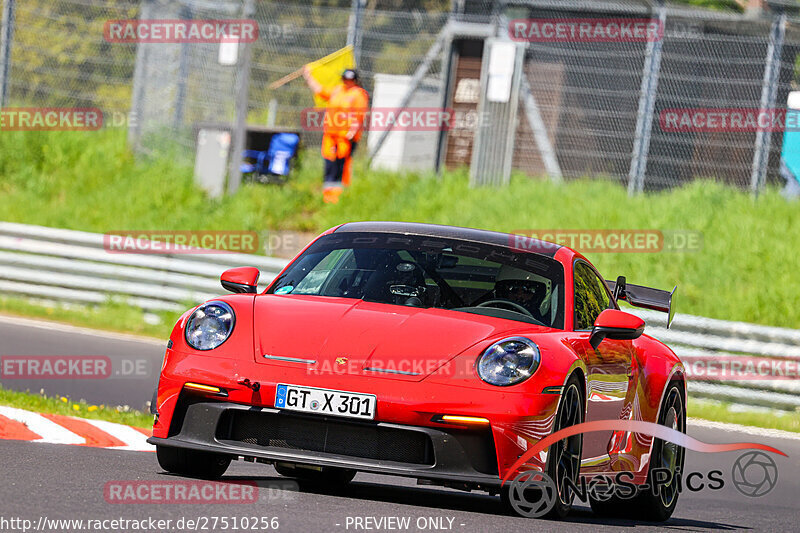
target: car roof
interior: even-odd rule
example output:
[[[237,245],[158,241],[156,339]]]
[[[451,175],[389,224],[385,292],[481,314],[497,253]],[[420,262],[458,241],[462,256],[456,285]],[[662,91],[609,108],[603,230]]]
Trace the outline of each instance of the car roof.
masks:
[[[435,224],[419,223],[397,222],[369,221],[370,222],[354,222],[344,224],[335,229],[334,233],[360,232],[371,233],[390,233],[463,240],[478,243],[514,248],[515,239],[519,235],[492,231]],[[524,237],[526,250],[552,257],[557,253],[561,246],[541,240]]]

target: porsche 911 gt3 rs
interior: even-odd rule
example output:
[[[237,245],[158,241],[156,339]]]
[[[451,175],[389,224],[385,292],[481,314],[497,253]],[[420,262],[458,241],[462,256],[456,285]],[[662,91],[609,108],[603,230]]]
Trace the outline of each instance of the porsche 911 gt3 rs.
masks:
[[[572,249],[540,241],[519,242],[519,236],[472,229],[410,223],[368,222],[344,224],[323,233],[295,258],[261,293],[257,293],[258,270],[250,267],[233,268],[222,275],[222,285],[233,294],[209,301],[183,314],[169,340],[154,404],[156,415],[152,439],[160,465],[169,472],[203,478],[219,478],[234,458],[273,464],[279,473],[305,480],[335,484],[349,482],[358,471],[411,477],[427,483],[507,495],[502,480],[514,474],[515,464],[528,448],[556,430],[591,420],[626,419],[654,422],[685,432],[685,380],[683,364],[669,348],[644,333],[644,320],[619,309],[619,301],[672,313],[672,293],[625,283],[624,276],[607,283],[587,259]],[[646,435],[609,431],[570,436],[527,461],[523,468],[546,472],[557,484],[558,498],[550,513],[561,518],[569,512],[573,496],[568,486],[579,479],[622,470],[633,472],[635,485],[644,483],[653,464],[680,471],[683,451]],[[642,491],[636,503],[650,518],[667,519],[676,505],[678,490],[655,495]],[[620,502],[592,500],[594,510],[605,513]]]

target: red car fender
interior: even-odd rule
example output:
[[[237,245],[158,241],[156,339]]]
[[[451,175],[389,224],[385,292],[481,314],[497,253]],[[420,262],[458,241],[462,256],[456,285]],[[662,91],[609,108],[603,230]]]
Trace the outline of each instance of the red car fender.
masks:
[[[200,355],[207,354],[209,367],[218,370],[225,366],[234,384],[239,378],[236,361],[241,359],[252,360],[254,348],[253,339],[253,310],[254,294],[232,294],[210,300],[206,303],[214,301],[223,301],[233,308],[235,316],[235,326],[230,336],[220,347],[208,352],[197,350],[188,345],[184,336],[185,326],[189,318],[199,306],[189,310],[179,318],[170,336],[171,348],[166,350],[159,381],[157,396],[157,410],[160,416],[154,425],[154,436],[166,437],[177,400],[185,382],[164,378],[164,369],[174,370],[181,362],[183,354],[190,353]],[[203,368],[194,368],[193,381],[203,384]],[[173,371],[167,373],[173,376]]]
[[[644,417],[645,421],[657,422],[658,414],[668,383],[674,379],[684,382],[685,380],[683,364],[670,348],[648,335],[643,335],[632,342],[637,353],[640,372],[640,382],[643,386],[643,396],[639,399],[647,401],[641,405],[642,409],[646,407],[648,416]]]
[[[531,377],[520,384],[507,387],[500,387],[483,382],[477,374],[476,364],[483,351],[495,342],[508,338],[507,334],[480,342],[467,349],[428,377],[423,381],[455,385],[461,389],[495,390],[499,395],[506,391],[510,393],[522,393],[530,399],[525,403],[529,409],[529,416],[509,412],[510,417],[492,420],[492,430],[498,457],[500,475],[501,479],[520,456],[531,446],[552,432],[562,389],[573,373],[578,373],[585,397],[586,383],[586,365],[563,339],[569,332],[554,331],[532,335],[518,334],[532,340],[538,346],[541,358],[539,367]],[[545,457],[535,455],[526,464],[526,469],[543,470]],[[586,405],[584,396],[584,411]]]

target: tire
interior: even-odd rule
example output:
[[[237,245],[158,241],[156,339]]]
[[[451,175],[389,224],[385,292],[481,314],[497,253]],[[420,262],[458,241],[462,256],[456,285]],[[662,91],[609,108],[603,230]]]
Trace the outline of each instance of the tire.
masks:
[[[583,434],[578,434],[562,440],[550,446],[547,456],[546,472],[555,483],[558,494],[553,507],[545,517],[563,519],[568,515],[571,509],[574,493],[564,483],[565,478],[570,477],[573,483],[578,487],[582,453]],[[574,373],[566,383],[559,405],[553,431],[557,431],[583,422],[585,405],[581,383]]]
[[[670,469],[672,477],[671,483],[662,487],[658,494],[648,491],[640,492],[637,498],[637,502],[642,518],[649,521],[663,522],[670,518],[676,507],[680,491],[680,484],[677,478],[683,470],[685,458],[685,449],[675,444],[663,441],[659,438],[654,440],[649,469],[653,468],[655,459],[660,461],[655,465]],[[658,423],[686,433],[686,426],[685,391],[681,382],[671,381],[668,386],[659,415]]]
[[[676,507],[679,494],[679,483],[675,480],[678,470],[683,471],[685,451],[682,447],[655,438],[653,444],[648,474],[648,484],[653,485],[649,474],[654,466],[669,468],[672,474],[673,481],[656,494],[651,490],[641,491],[630,499],[622,499],[614,495],[603,502],[590,497],[590,505],[595,514],[606,517],[623,517],[630,518],[633,512],[637,518],[649,521],[662,522],[668,520]],[[686,433],[685,391],[681,382],[673,381],[668,384],[664,397],[664,401],[659,412],[658,423]]]
[[[211,480],[220,478],[226,471],[232,459],[230,456],[208,452],[173,447],[157,446],[156,450],[158,463],[165,471],[187,477]]]
[[[568,476],[578,487],[583,438],[582,433],[564,439],[550,446],[545,467],[545,472],[555,485],[555,495],[553,507],[542,517],[552,519],[563,519],[569,514],[574,496],[573,492],[565,485],[564,481]],[[583,422],[585,404],[580,380],[573,374],[566,383],[559,403],[553,428],[554,432]],[[511,502],[510,492],[512,488],[510,483],[508,487],[501,491],[501,501],[507,513],[512,514],[518,514]],[[535,493],[530,500],[535,501],[539,499]]]
[[[275,464],[275,469],[280,475],[297,479],[301,481],[319,485],[332,486],[346,485],[352,481],[356,474],[356,470],[342,468],[330,467],[313,467],[290,463],[279,462]]]

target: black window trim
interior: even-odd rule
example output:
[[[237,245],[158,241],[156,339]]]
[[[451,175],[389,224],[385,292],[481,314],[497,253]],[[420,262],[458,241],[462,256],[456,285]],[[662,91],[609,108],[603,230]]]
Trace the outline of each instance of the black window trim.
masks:
[[[573,288],[573,331],[578,332],[591,332],[593,328],[587,329],[576,329],[577,321],[576,292],[575,273],[575,267],[579,262],[586,264],[602,283],[602,285],[609,298],[609,305],[608,309],[620,309],[612,294],[604,281],[604,278],[599,273],[595,267],[585,259],[578,257],[573,262],[572,266]]]

